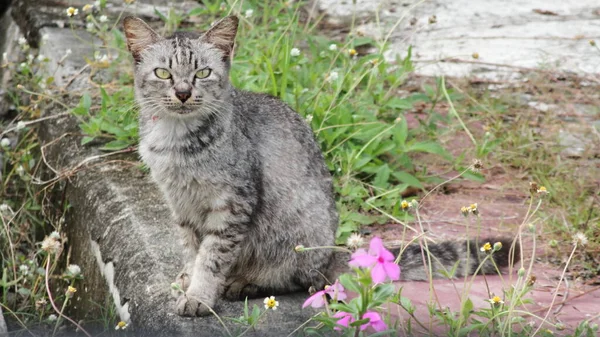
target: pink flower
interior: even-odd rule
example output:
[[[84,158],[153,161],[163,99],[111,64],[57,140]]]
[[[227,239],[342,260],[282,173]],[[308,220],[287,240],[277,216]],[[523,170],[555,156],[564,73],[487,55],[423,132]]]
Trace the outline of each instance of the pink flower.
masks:
[[[393,281],[400,279],[400,267],[394,262],[395,260],[394,255],[384,247],[381,239],[375,236],[370,243],[369,251],[368,252],[363,249],[359,249],[354,253],[352,255],[349,265],[353,267],[372,267],[371,276],[374,283],[382,283],[388,278]]]
[[[340,301],[346,299],[347,296],[344,291],[344,287],[337,280],[334,284],[330,286],[326,286],[324,290],[318,291],[310,297],[305,301],[302,307],[303,309],[309,305],[314,308],[322,307],[325,303],[326,299],[326,294],[330,295],[330,297]]]
[[[335,327],[334,326],[334,330],[342,330],[340,326],[342,326],[348,328],[349,324],[353,322],[355,320],[354,319],[350,313],[340,311],[333,315],[334,318],[339,318],[336,325],[340,325]],[[369,323],[365,324],[368,326]]]
[[[365,324],[361,325],[360,330],[364,330],[370,326],[375,330],[379,332],[387,330],[387,326],[385,322],[381,319],[381,317],[377,312],[369,311],[363,315],[363,319],[368,318],[369,322]],[[339,320],[338,323],[339,325]]]

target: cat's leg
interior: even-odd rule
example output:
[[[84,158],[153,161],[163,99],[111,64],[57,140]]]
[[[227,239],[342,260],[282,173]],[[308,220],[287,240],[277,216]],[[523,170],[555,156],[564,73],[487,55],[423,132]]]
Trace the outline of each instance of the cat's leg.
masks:
[[[177,314],[185,316],[202,316],[210,314],[209,307],[213,307],[223,291],[227,276],[240,251],[240,242],[245,238],[245,231],[248,225],[247,221],[248,217],[241,217],[223,209],[220,209],[209,214],[203,228],[203,234],[196,257],[193,264],[190,284],[186,292],[179,297],[176,306]]]
[[[184,266],[181,272],[176,277],[174,283],[178,285],[177,289],[172,289],[172,296],[177,298],[188,289],[190,283],[193,270],[193,266],[199,249],[199,240],[195,230],[188,221],[179,221],[179,227],[183,248],[183,258]]]

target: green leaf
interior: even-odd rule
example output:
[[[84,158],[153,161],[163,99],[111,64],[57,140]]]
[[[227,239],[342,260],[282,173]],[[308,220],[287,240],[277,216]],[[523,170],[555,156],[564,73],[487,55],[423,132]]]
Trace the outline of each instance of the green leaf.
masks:
[[[463,304],[461,311],[462,319],[463,317],[463,322],[467,323],[469,316],[470,316],[473,309],[473,304],[469,297]]]
[[[368,323],[370,322],[370,319],[368,318],[362,318],[364,319],[357,320],[349,324],[349,326],[353,327],[357,327]]]
[[[157,10],[159,9],[154,8],[154,12],[163,22],[167,22],[168,20],[168,18],[159,11]]]
[[[95,138],[96,137],[84,136],[81,141],[81,145],[84,145],[94,140]]]
[[[18,293],[24,296],[29,296],[31,294],[31,290],[23,287],[22,287],[18,289]]]
[[[349,220],[355,222],[357,222],[362,225],[368,225],[373,223],[377,220],[376,219],[375,217],[369,215],[365,215],[357,212],[349,212],[346,217],[345,220]]]
[[[409,173],[404,171],[394,171],[392,174],[393,177],[397,179],[401,182],[408,184],[410,186],[416,187],[422,189],[424,188],[422,184],[416,177]]]
[[[395,287],[391,282],[386,284],[381,284],[376,287],[373,293],[372,301],[369,305],[369,307],[375,307],[389,300],[395,293]]]
[[[390,176],[391,170],[387,164],[382,165],[378,168],[373,184],[378,187],[384,188],[388,186],[388,181]]]
[[[124,149],[130,146],[129,142],[121,140],[113,140],[102,147],[99,149],[106,151],[116,151]]]
[[[407,110],[413,108],[413,104],[406,99],[405,99],[398,97],[393,97],[384,105],[387,107],[394,109],[403,110]]]
[[[438,143],[434,142],[423,142],[419,143],[412,144],[408,146],[407,151],[424,152],[436,154],[441,156],[449,160],[451,159],[451,155]]]
[[[401,296],[400,299],[401,306],[410,314],[412,314],[414,313],[416,309],[412,302],[409,298]]]
[[[346,273],[339,276],[339,281],[344,287],[346,289],[356,293],[360,293],[361,292],[361,288],[359,284],[355,281],[351,275]]]
[[[205,13],[206,11],[205,9],[201,7],[197,7],[189,11],[187,15],[189,16],[187,17],[198,16],[199,16]]]

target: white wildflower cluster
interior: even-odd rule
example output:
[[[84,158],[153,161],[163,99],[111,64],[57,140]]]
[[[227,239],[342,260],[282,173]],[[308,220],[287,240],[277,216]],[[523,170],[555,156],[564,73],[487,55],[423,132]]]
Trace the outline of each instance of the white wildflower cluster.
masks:
[[[292,48],[290,52],[290,54],[292,57],[296,57],[300,55],[301,53],[299,49],[297,48]]]

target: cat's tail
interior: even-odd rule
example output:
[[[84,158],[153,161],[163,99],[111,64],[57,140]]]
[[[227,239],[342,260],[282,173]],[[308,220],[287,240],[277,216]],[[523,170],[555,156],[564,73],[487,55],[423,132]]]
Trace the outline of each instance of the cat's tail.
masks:
[[[520,248],[517,241],[513,245],[513,240],[508,238],[486,238],[480,239],[443,241],[435,243],[412,244],[403,248],[394,248],[388,249],[396,256],[401,255],[399,265],[401,269],[400,279],[405,281],[416,280],[428,280],[430,272],[434,278],[462,277],[475,274],[498,274],[500,268],[512,265],[520,259]],[[347,263],[351,256],[346,253],[335,254],[337,273],[347,270]],[[498,246],[497,242],[501,245],[501,249],[494,249],[494,245]],[[486,248],[486,243],[490,244]]]

